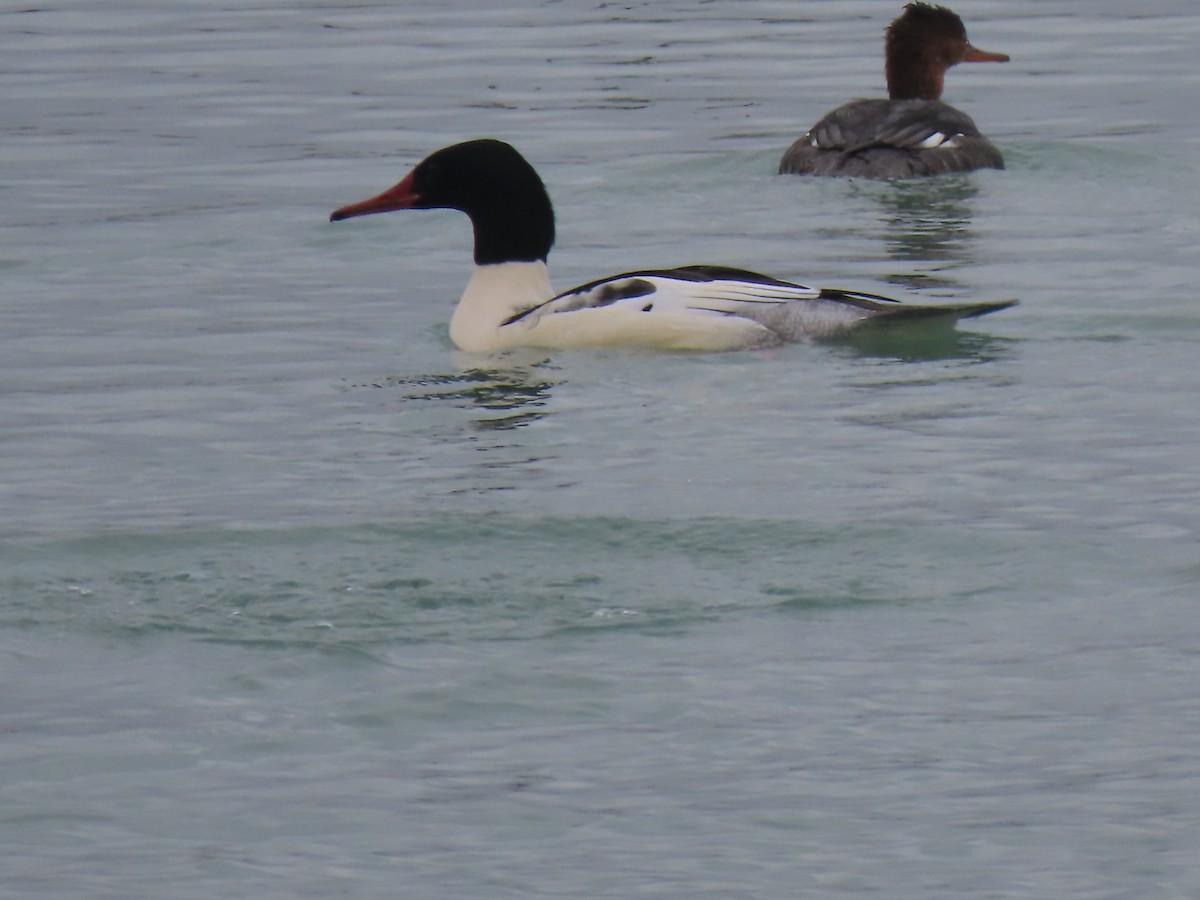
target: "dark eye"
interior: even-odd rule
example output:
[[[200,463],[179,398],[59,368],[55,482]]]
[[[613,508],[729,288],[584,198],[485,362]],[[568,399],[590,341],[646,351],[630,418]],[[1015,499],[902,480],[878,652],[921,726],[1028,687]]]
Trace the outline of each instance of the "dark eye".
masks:
[[[424,164],[419,167],[414,177],[414,186],[419,190],[425,188],[438,182],[441,172],[442,167],[439,161],[433,160],[427,160]]]

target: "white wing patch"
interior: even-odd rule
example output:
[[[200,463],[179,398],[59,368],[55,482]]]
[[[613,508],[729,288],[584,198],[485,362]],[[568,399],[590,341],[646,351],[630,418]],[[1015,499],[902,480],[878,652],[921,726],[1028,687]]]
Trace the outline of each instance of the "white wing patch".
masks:
[[[916,145],[920,149],[933,149],[940,148],[951,149],[955,148],[957,144],[955,139],[962,135],[948,135],[941,132],[935,132]]]

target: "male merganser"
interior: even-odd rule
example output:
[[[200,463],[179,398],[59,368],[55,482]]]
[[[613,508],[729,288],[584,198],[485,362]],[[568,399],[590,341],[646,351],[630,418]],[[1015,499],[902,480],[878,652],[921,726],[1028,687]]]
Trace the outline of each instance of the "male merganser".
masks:
[[[828,113],[786,151],[781,160],[779,173],[892,178],[958,172],[982,168],[1004,169],[1002,153],[981,133],[970,117],[940,100],[946,69],[960,62],[1007,62],[1010,56],[978,49],[968,41],[962,20],[948,8],[914,1],[887,27],[885,42],[885,71],[890,99],[855,99]]]
[[[808,338],[835,338],[868,321],[895,322],[911,319],[951,322],[1009,307],[1016,301],[986,302],[948,306],[909,306],[885,297],[851,291],[811,288],[738,269],[713,266],[637,271],[599,280],[556,295],[551,287],[546,263],[555,235],[553,211],[546,189],[531,165],[511,145],[486,138],[453,145],[431,154],[398,184],[376,197],[333,211],[330,221],[402,209],[448,208],[465,212],[473,222],[475,270],[450,321],[450,339],[463,351],[489,352],[520,346],[559,348],[618,346],[686,350],[727,350],[753,348]]]

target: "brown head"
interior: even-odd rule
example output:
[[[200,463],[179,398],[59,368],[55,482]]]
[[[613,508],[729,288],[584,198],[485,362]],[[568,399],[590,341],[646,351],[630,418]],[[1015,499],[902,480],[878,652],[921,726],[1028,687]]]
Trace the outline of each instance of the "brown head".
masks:
[[[945,71],[960,62],[1006,62],[1010,58],[1005,54],[988,52],[975,47],[969,42],[962,20],[948,8],[914,1],[906,6],[903,13],[888,26],[885,38],[885,70],[890,98],[895,99],[917,99],[938,100],[942,94]]]

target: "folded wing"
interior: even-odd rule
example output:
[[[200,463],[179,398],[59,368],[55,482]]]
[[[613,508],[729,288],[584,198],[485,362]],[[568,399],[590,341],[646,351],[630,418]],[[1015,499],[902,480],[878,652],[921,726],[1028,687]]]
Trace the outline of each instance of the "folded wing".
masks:
[[[837,289],[820,289],[780,280],[746,270],[712,266],[691,266],[674,269],[632,272],[580,286],[509,318],[503,326],[529,327],[553,325],[557,317],[588,310],[588,318],[607,309],[626,329],[630,316],[636,315],[648,331],[682,319],[710,321],[713,329],[720,330],[722,319],[730,328],[762,330],[762,343],[838,337],[872,319],[877,322],[927,319],[953,322],[959,318],[977,316],[1012,305],[1012,301],[937,306],[909,305],[881,295]]]

